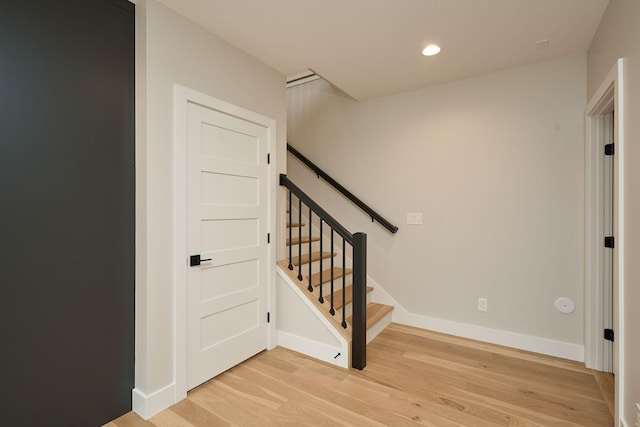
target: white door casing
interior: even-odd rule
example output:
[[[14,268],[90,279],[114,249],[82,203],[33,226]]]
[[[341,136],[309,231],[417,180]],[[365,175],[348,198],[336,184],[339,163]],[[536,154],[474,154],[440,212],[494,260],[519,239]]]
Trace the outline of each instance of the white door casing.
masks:
[[[267,234],[275,231],[275,162],[272,144],[275,140],[275,120],[175,84],[175,117],[174,152],[176,209],[175,214],[176,263],[175,290],[175,402],[184,399],[188,390],[260,351],[275,346],[275,322],[267,323],[267,312],[275,317],[275,244],[267,244]],[[189,267],[189,256],[196,254],[213,261],[203,261],[200,266]],[[271,156],[271,164],[267,164],[267,153]]]

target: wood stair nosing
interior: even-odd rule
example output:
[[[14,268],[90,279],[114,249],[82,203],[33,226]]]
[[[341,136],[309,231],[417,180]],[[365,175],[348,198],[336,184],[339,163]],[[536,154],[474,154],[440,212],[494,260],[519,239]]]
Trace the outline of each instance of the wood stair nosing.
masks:
[[[324,259],[330,258],[337,255],[335,252],[324,252],[320,253],[319,251],[314,251],[311,256],[311,262],[315,262],[320,260],[321,258]],[[301,258],[297,256],[291,258],[291,265],[297,266],[301,264],[305,264],[309,263],[309,254],[303,254]]]
[[[286,226],[288,228],[294,228],[303,227],[307,225],[304,223],[293,223],[291,224],[287,223]]]
[[[341,309],[343,305],[342,299],[343,289],[339,289],[334,292],[334,309],[336,310]],[[353,294],[352,290],[354,286],[350,285],[345,288],[345,299],[344,304],[347,305],[351,303],[353,298]],[[366,292],[368,293],[373,291],[373,287],[367,286]],[[325,301],[330,301],[331,296],[329,295],[324,297]]]
[[[392,311],[393,311],[394,307],[392,306],[376,303],[369,303],[367,306],[367,314],[366,329],[368,330],[373,326],[386,315]],[[349,316],[346,320],[349,325],[353,324],[352,323],[352,316]]]
[[[290,240],[288,239],[286,240],[286,244],[287,246],[296,245],[302,243],[302,244],[310,242],[309,241],[309,237],[307,236],[303,236],[301,241],[298,237],[294,237]],[[320,240],[320,238],[315,236],[311,238],[312,243]]]
[[[333,272],[333,279],[335,280],[352,273],[352,269],[343,269],[339,267],[334,267]],[[320,285],[320,272],[316,272],[311,275],[311,284],[315,287]],[[322,271],[322,282],[325,283],[330,282],[332,274],[331,269],[326,270]],[[309,276],[305,276],[303,280],[304,283],[309,283]]]

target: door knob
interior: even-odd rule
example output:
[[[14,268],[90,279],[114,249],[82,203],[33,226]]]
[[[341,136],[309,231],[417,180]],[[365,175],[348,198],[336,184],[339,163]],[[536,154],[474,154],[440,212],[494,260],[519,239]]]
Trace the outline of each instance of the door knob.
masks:
[[[203,261],[209,261],[213,260],[211,258],[207,259],[201,259],[201,255],[191,255],[190,258],[190,265],[191,267],[195,266],[199,266]]]

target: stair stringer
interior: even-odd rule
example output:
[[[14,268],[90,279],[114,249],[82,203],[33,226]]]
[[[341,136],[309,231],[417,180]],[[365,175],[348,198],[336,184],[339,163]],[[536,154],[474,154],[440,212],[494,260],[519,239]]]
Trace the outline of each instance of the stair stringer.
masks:
[[[348,369],[351,365],[351,342],[344,332],[339,331],[336,327],[320,310],[314,303],[287,274],[278,264],[277,269],[277,301],[278,313],[276,326],[278,338],[278,345],[340,367]]]

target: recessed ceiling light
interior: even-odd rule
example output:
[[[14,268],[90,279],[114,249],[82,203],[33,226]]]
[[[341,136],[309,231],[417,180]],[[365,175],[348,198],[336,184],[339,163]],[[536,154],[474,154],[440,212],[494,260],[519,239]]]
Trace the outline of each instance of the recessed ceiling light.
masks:
[[[440,46],[433,44],[429,44],[431,45],[426,46],[422,52],[424,56],[432,56],[438,54],[441,50]]]

